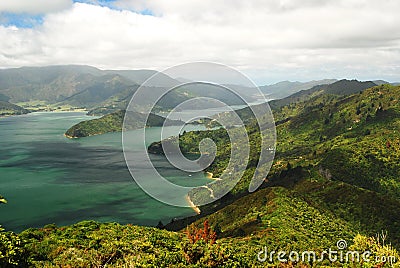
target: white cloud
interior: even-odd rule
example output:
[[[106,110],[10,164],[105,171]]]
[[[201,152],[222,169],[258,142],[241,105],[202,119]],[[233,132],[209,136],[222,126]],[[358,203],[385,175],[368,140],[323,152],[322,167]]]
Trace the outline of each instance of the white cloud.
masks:
[[[162,69],[172,65],[190,61],[215,61],[234,66],[244,71],[260,82],[272,81],[284,79],[313,79],[331,77],[339,78],[343,77],[365,79],[383,78],[393,80],[400,80],[400,32],[397,28],[400,23],[400,17],[396,14],[400,7],[400,1],[329,0],[325,1],[309,0],[300,1],[294,0],[269,1],[259,0],[240,1],[236,0],[225,1],[215,0],[190,1],[174,0],[117,0],[116,5],[127,10],[120,11],[88,4],[75,3],[71,8],[45,16],[43,25],[30,29],[17,29],[13,27],[0,27],[0,62],[0,67],[8,67],[26,65],[75,64],[87,64],[105,68],[149,68]],[[132,11],[151,10],[156,16],[146,16]]]
[[[0,3],[0,12],[20,13],[39,14],[58,11],[68,8],[72,5],[72,0],[2,0]]]

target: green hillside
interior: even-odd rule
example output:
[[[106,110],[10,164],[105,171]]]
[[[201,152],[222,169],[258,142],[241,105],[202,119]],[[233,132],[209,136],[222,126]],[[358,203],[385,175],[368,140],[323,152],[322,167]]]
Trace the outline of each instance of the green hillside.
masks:
[[[400,106],[399,102],[400,88],[386,85],[368,89],[355,95],[343,96],[324,94],[316,96],[308,101],[289,105],[274,110],[274,116],[282,121],[277,127],[278,140],[275,160],[269,175],[262,187],[277,186],[289,187],[318,209],[331,213],[351,224],[353,229],[357,227],[357,231],[371,234],[382,229],[389,231],[392,241],[398,243],[400,236],[397,231],[400,218],[399,208],[400,165],[398,160],[400,155],[400,147],[398,132],[400,128]],[[203,131],[186,133],[179,138],[181,149],[191,153],[199,153],[197,145],[200,140],[209,136],[216,142],[218,149],[216,159],[206,170],[218,177],[226,167],[229,159],[230,148],[226,131],[222,129],[214,131]],[[251,154],[247,172],[228,198],[215,202],[219,208],[247,194],[247,188],[257,162],[257,154]],[[251,144],[256,147],[258,136],[255,123],[249,123],[248,128]],[[213,204],[201,208],[203,215],[215,211]],[[210,194],[203,188],[192,194],[194,200],[203,194]],[[159,153],[157,142],[148,149],[154,153]],[[312,192],[303,186],[315,181]],[[180,228],[179,221],[170,226],[171,229]],[[183,225],[202,217],[201,215],[184,222]],[[217,192],[218,183],[214,183],[211,187]],[[217,213],[209,217],[216,217]]]
[[[278,144],[274,168],[282,168],[280,161],[290,162],[292,166],[303,165],[317,165],[329,170],[331,177],[384,193],[397,193],[399,170],[398,156],[399,150],[398,145],[399,141],[397,133],[400,119],[398,97],[400,93],[400,88],[388,85],[383,85],[368,89],[361,93],[348,96],[340,96],[328,94],[318,95],[308,101],[288,105],[274,110],[275,119],[280,122],[277,128]],[[221,129],[216,131],[202,131],[187,133],[180,137],[180,145],[183,150],[192,153],[198,153],[197,142],[206,137],[212,137],[219,147],[216,160],[207,170],[219,176],[225,167],[229,158],[230,148],[226,131]],[[249,118],[248,130],[251,142],[256,147],[258,138],[257,125]],[[257,163],[256,154],[250,158],[250,169],[252,163]],[[158,144],[156,143],[150,146],[150,150]],[[358,171],[354,170],[355,166],[360,167]]]
[[[328,85],[333,83],[337,81],[336,79],[326,79],[322,80],[317,80],[306,82],[300,82],[282,81],[275,84],[270,85],[260,86],[259,89],[265,94],[266,94],[268,99],[280,99],[285,98],[302,90],[307,90],[313,87],[323,85]]]
[[[307,106],[315,105],[316,100],[319,98],[342,98],[362,91],[368,88],[376,86],[376,84],[372,82],[362,82],[355,80],[342,80],[326,85],[318,85],[306,90],[301,90],[285,98],[269,101],[269,105],[273,112],[275,119],[275,123],[278,125],[288,121],[290,117],[295,115]],[[234,111],[242,119],[245,124],[249,124],[254,118],[253,111],[248,107],[247,107]],[[229,122],[233,114],[229,112],[212,116],[216,120],[224,116],[225,122]],[[251,107],[256,110],[259,105],[255,105]],[[321,106],[321,103],[317,104]]]
[[[391,246],[382,244],[376,238],[358,234],[358,228],[337,217],[333,214],[315,207],[292,191],[281,187],[274,187],[262,190],[238,200],[212,215],[206,220],[201,220],[179,232],[174,232],[148,227],[143,227],[113,223],[98,223],[91,221],[82,222],[69,226],[58,227],[52,224],[39,229],[28,229],[19,234],[0,231],[0,267],[264,267],[268,265],[275,267],[280,264],[276,258],[262,262],[257,260],[258,253],[266,247],[270,251],[313,251],[319,259],[324,249],[334,248],[339,239],[345,239],[349,244],[351,250],[362,252],[368,249],[372,254],[370,265],[364,267],[374,267],[382,263],[375,261],[374,256],[392,256],[399,258],[398,252]],[[316,259],[306,259],[290,262],[287,267],[312,267]],[[343,267],[343,263],[330,261],[326,258],[316,265],[330,267]],[[347,267],[360,267],[358,262],[350,262]],[[391,267],[389,263],[384,267]]]
[[[399,261],[400,235],[400,141],[398,132],[400,128],[400,86],[381,85],[359,91],[355,94],[347,93],[354,89],[337,88],[334,92],[343,92],[347,94],[333,94],[327,91],[304,100],[273,108],[277,124],[277,144],[276,155],[271,171],[258,191],[249,194],[247,188],[257,165],[260,135],[257,125],[248,113],[241,115],[247,118],[247,128],[252,149],[249,164],[243,177],[231,193],[212,204],[200,207],[201,215],[157,225],[171,231],[111,223],[82,222],[71,226],[61,227],[50,225],[40,229],[30,229],[18,234],[0,231],[0,266],[7,267],[270,267],[399,267],[398,263],[383,262],[376,256],[392,256]],[[363,252],[367,250],[371,252],[370,262],[319,261],[311,259],[280,262],[275,258],[261,263],[256,257],[266,246],[269,251],[314,251],[319,257],[327,248],[337,249],[336,244],[338,240],[346,240],[348,250]],[[198,145],[201,139],[208,137],[214,140],[218,148],[216,159],[206,170],[218,177],[225,168],[229,159],[230,148],[226,130],[216,130],[187,132],[179,136],[180,147],[185,153],[198,154]],[[197,192],[193,192],[190,197],[195,201],[204,194],[210,194],[208,189],[202,188]],[[161,153],[158,142],[148,147],[152,153]],[[212,186],[216,192],[222,180]],[[121,113],[111,115],[121,118]]]
[[[369,81],[362,82],[355,80],[348,80],[344,79],[330,84],[324,85],[317,85],[308,89],[297,92],[285,98],[271,101],[270,104],[271,108],[279,108],[290,104],[299,102],[306,101],[314,97],[322,94],[343,95],[349,95],[357,93],[366,89],[378,85],[374,83]]]

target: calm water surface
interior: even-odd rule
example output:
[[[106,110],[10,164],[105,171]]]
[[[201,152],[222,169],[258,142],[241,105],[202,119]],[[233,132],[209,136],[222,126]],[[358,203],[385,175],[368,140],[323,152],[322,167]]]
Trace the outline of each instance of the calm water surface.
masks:
[[[0,192],[8,201],[8,205],[2,205],[0,209],[0,224],[8,230],[19,231],[31,227],[39,227],[51,223],[66,225],[89,219],[105,222],[113,221],[143,225],[156,225],[161,219],[165,224],[172,219],[191,215],[195,213],[189,208],[181,208],[164,205],[145,194],[134,182],[128,171],[123,157],[120,132],[72,140],[66,138],[62,135],[69,127],[81,121],[94,118],[78,112],[52,113],[37,113],[0,119]],[[161,174],[175,183],[186,186],[202,185],[208,182],[203,173],[190,174],[175,169],[161,156],[152,156],[153,162]],[[160,128],[147,129],[147,142],[160,140]],[[132,148],[140,148],[140,143],[136,141],[131,144]],[[175,127],[167,127],[172,134],[179,130]],[[185,130],[199,129],[199,126],[192,126]]]

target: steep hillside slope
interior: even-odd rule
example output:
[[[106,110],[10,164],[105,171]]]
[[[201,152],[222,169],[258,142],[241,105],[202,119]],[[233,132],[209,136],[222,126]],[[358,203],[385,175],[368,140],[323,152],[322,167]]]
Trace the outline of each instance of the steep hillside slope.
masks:
[[[263,93],[267,95],[267,98],[272,99],[281,99],[289,96],[297,92],[302,90],[306,90],[316,86],[324,85],[328,85],[333,83],[337,81],[336,79],[326,79],[322,80],[317,80],[306,82],[298,82],[284,81],[276,83],[276,84],[261,86],[259,88]]]
[[[370,81],[362,82],[355,80],[345,80],[345,79],[326,85],[317,85],[313,87],[306,90],[302,90],[291,95],[285,98],[279,100],[275,100],[270,102],[271,108],[278,108],[292,103],[296,103],[308,100],[316,96],[321,94],[344,95],[349,95],[357,93],[371,87],[376,86],[376,84]]]
[[[363,233],[371,234],[385,228],[390,234],[392,241],[398,243],[400,238],[397,232],[400,215],[400,211],[397,207],[400,201],[400,165],[398,160],[400,156],[400,142],[398,134],[400,130],[400,87],[382,85],[365,90],[360,93],[348,96],[342,96],[327,94],[320,94],[307,101],[288,105],[273,111],[276,118],[286,118],[277,127],[278,140],[275,160],[270,173],[262,187],[283,186],[292,190],[312,207],[347,222],[353,229]],[[226,167],[229,160],[230,148],[226,131],[222,130],[185,133],[179,138],[181,149],[191,153],[198,153],[197,142],[206,137],[212,137],[218,148],[216,159],[206,170],[218,177]],[[247,194],[247,188],[253,174],[258,155],[255,153],[250,155],[250,161],[247,171],[230,195],[214,204],[200,208],[205,216],[216,209],[222,207]],[[252,149],[257,148],[258,140],[257,128],[255,122],[249,122],[248,129]],[[181,227],[189,222],[203,217],[199,215],[184,223]],[[179,228],[179,223],[175,222],[169,228]],[[209,217],[210,221],[219,214],[218,212]],[[213,184],[213,190],[217,192],[218,184]],[[149,149],[157,148],[159,144],[155,143]],[[194,199],[199,197],[203,193],[195,193]],[[233,233],[227,224],[227,234]],[[209,193],[204,189],[200,189],[205,194]],[[239,202],[236,209],[241,210]],[[232,217],[232,224],[236,224]]]
[[[277,128],[278,142],[276,160],[280,159],[286,161],[305,162],[320,164],[332,168],[336,160],[343,159],[343,161],[349,160],[357,155],[361,155],[359,160],[354,159],[355,163],[349,163],[350,166],[359,165],[369,171],[375,170],[396,180],[396,176],[400,170],[399,165],[396,161],[399,152],[397,131],[400,123],[399,105],[400,87],[393,87],[388,84],[368,89],[361,93],[348,96],[340,96],[328,94],[321,94],[307,101],[289,105],[273,111],[276,120],[283,120]],[[198,152],[197,144],[203,137],[213,137],[220,149],[214,162],[207,170],[220,175],[228,159],[230,149],[226,131],[221,129],[216,131],[192,132],[180,137],[181,148],[191,152]],[[257,123],[250,120],[248,130],[250,137],[250,141],[256,145],[258,140]],[[394,187],[390,181],[381,179],[379,184],[388,191]],[[343,173],[345,166],[341,166],[338,173],[343,179],[347,173]],[[394,170],[388,173],[381,169],[386,165]],[[373,178],[362,177],[369,182],[378,180]],[[256,163],[257,159],[250,159],[250,163]],[[335,171],[339,168],[340,164],[334,168]],[[363,163],[372,167],[367,168]],[[379,167],[375,165],[379,163]]]

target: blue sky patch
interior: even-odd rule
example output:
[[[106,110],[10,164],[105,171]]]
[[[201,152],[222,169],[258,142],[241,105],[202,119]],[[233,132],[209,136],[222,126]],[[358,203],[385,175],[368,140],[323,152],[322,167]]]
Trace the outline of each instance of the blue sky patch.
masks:
[[[124,10],[116,6],[115,5],[116,0],[73,0],[74,3],[83,3],[97,6],[106,7],[107,7],[114,10]]]
[[[101,6],[108,7],[112,9],[116,9],[114,5],[112,4],[116,1],[114,0],[73,0],[74,3],[83,3],[95,5]]]
[[[142,10],[141,12],[138,12],[143,15],[147,15],[154,16],[156,15],[150,10],[148,9],[144,9],[146,10]]]
[[[0,12],[0,25],[7,26],[15,26],[19,28],[32,28],[43,23],[45,14],[35,15],[30,14],[26,13],[18,13]],[[82,3],[94,5],[98,6],[107,7],[114,10],[124,10],[115,6],[116,0],[73,0],[74,3]],[[147,9],[140,11],[130,10],[139,14],[146,15],[155,16],[151,10]]]
[[[116,0],[73,0],[74,3],[83,3],[95,5],[105,7],[107,7],[114,10],[120,10],[118,11],[125,10],[125,9],[118,7],[115,4]],[[151,10],[147,9],[139,11],[135,10],[133,10],[127,9],[129,10],[136,13],[140,14],[145,15],[155,16],[153,12]]]
[[[0,12],[0,24],[6,26],[15,26],[19,28],[33,28],[34,26],[42,24],[43,22],[44,15],[35,15],[27,14],[23,13],[19,14],[4,12]]]

